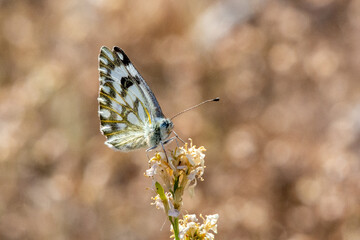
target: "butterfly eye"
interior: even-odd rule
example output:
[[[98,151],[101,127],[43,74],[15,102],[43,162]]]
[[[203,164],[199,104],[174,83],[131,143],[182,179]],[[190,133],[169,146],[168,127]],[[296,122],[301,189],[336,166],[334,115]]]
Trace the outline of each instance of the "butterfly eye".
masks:
[[[164,121],[161,125],[161,128],[168,128],[169,125],[168,122]]]

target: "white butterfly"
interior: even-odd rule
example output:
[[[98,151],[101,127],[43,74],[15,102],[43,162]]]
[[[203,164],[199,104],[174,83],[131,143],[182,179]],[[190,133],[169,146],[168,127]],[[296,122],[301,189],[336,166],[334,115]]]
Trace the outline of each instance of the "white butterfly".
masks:
[[[99,57],[99,70],[100,74],[99,78],[100,84],[98,101],[99,103],[99,108],[98,112],[101,122],[100,130],[107,139],[105,144],[116,150],[127,151],[145,147],[149,150],[156,148],[160,144],[164,144],[172,131],[174,125],[171,120],[165,117],[153,93],[145,81],[140,75],[122,49],[114,46],[113,51],[104,46],[101,49]]]

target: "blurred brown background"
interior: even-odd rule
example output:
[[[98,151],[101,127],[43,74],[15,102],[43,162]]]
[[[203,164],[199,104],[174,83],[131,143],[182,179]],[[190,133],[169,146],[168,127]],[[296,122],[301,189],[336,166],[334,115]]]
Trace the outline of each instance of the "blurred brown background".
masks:
[[[193,137],[194,143],[207,147],[205,181],[197,185],[195,198],[185,197],[184,213],[220,214],[217,239],[266,240],[307,240],[330,239],[360,240],[360,80],[360,0],[238,1],[190,1],[156,0],[152,1],[90,0],[73,1],[17,0],[0,0],[0,239],[50,239],[54,240],[77,239],[169,239],[169,226],[163,213],[150,206],[152,191],[146,189],[152,182],[142,175],[147,167],[145,151],[122,153],[113,151],[104,145],[104,137],[100,134],[97,113],[98,74],[97,58],[101,45],[122,47],[154,91],[166,116],[170,116],[205,99],[220,96],[221,102],[207,105],[175,119],[175,129],[182,138]]]

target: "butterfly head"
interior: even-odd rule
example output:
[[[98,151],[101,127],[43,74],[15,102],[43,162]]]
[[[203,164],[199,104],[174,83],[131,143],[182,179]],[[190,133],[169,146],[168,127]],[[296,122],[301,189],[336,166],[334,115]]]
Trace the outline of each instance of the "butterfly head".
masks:
[[[161,140],[165,140],[169,136],[172,131],[174,126],[171,120],[165,118],[161,120],[159,124],[160,132],[160,134]]]

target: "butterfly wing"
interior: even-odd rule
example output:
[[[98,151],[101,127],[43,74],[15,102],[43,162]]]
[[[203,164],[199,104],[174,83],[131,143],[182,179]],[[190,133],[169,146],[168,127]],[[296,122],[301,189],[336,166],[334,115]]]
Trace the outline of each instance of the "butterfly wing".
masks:
[[[107,138],[106,144],[112,148],[123,151],[128,151],[147,146],[150,146],[146,137],[151,128],[151,123],[157,117],[163,117],[161,109],[154,95],[144,80],[132,64],[127,56],[120,48],[116,47],[111,51],[106,47],[102,47],[99,55],[100,87],[98,100],[99,104],[99,115],[101,122],[101,131]]]

